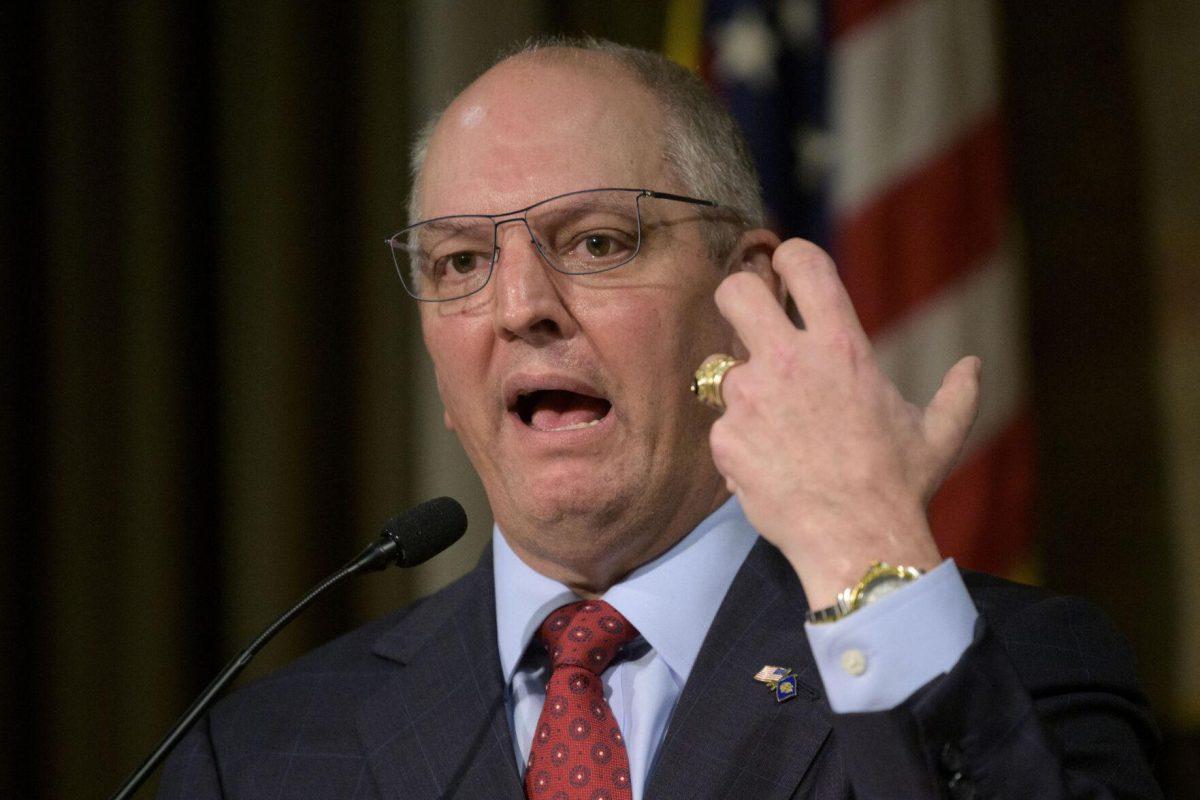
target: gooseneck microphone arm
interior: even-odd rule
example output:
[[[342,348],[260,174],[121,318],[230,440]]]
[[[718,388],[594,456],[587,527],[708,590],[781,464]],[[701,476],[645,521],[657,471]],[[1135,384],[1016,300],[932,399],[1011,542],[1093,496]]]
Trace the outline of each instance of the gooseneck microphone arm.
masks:
[[[460,538],[466,530],[467,520],[461,505],[451,498],[441,497],[423,503],[389,520],[382,533],[357,556],[306,594],[302,599],[268,626],[220,672],[188,708],[158,745],[123,783],[110,800],[128,800],[178,742],[213,703],[222,690],[237,677],[259,651],[284,627],[324,592],[348,578],[363,572],[382,570],[391,564],[407,568],[422,563],[448,547]]]

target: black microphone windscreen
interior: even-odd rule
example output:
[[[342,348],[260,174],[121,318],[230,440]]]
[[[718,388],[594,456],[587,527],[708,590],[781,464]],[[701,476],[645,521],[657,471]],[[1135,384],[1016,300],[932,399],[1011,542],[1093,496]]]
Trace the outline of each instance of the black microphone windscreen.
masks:
[[[384,525],[384,533],[398,543],[400,552],[396,559],[397,566],[410,567],[423,563],[452,545],[466,532],[467,518],[464,510],[459,502],[449,497],[440,497],[426,501],[391,519]]]

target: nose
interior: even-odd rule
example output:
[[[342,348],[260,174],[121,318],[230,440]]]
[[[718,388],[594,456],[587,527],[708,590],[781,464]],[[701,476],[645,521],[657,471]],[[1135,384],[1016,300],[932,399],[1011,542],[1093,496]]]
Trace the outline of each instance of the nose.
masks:
[[[493,289],[493,320],[496,336],[505,341],[521,339],[533,344],[544,344],[574,335],[575,323],[562,297],[557,276],[541,257],[527,225],[520,218],[501,222],[497,232],[497,253],[492,275]],[[506,221],[520,224],[505,226]]]

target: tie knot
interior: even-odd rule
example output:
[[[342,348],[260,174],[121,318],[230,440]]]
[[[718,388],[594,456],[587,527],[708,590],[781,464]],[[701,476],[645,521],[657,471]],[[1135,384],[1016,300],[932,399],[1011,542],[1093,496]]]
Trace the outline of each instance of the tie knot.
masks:
[[[615,609],[603,600],[584,600],[562,606],[549,614],[539,629],[538,636],[549,654],[554,668],[564,665],[580,666],[598,675],[606,669],[622,646],[638,636],[636,629]]]

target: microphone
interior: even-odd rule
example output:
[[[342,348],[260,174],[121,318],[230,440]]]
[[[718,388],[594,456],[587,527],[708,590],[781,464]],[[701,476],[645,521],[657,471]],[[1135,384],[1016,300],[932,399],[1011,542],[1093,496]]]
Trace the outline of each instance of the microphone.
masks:
[[[411,567],[423,563],[452,545],[465,533],[467,522],[465,511],[457,501],[447,496],[426,501],[390,519],[377,539],[371,543],[357,556],[306,594],[299,602],[273,622],[226,666],[184,713],[154,750],[123,783],[110,800],[128,800],[177,743],[212,704],[220,692],[235,678],[270,639],[328,589],[361,572],[382,570],[393,563],[401,567]]]
[[[438,497],[424,502],[388,520],[377,540],[368,545],[359,555],[345,567],[353,573],[382,570],[392,563],[400,567],[412,567],[423,563],[444,550],[461,538],[467,527],[466,513],[460,503],[449,497]]]

